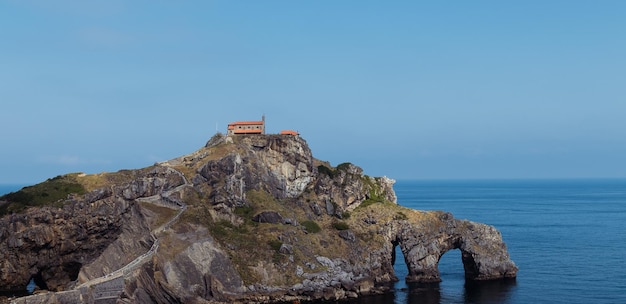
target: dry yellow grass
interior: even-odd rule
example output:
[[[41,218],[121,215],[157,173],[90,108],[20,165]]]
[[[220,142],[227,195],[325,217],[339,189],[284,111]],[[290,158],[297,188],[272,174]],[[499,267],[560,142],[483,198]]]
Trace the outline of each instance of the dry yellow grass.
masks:
[[[179,210],[166,207],[160,206],[145,202],[139,202],[140,206],[148,210],[157,216],[150,224],[150,228],[153,230],[159,227],[164,224],[177,214]]]

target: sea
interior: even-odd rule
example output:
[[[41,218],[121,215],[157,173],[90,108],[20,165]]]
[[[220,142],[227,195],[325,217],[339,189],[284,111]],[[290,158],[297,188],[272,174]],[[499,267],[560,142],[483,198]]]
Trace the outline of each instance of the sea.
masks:
[[[385,295],[366,297],[356,300],[339,302],[353,304],[380,304],[384,303],[411,304],[433,304],[456,303],[464,304],[521,303],[626,303],[626,179],[547,179],[545,180],[398,180],[394,187],[400,205],[417,210],[444,210],[452,213],[455,217],[492,225],[500,231],[513,261],[519,268],[516,280],[494,281],[475,283],[465,281],[460,251],[452,250],[443,255],[439,263],[442,282],[426,284],[406,284],[403,279],[408,272],[401,251],[396,249],[395,271],[400,280],[393,287],[393,292]],[[0,195],[21,189],[20,185],[0,185]]]

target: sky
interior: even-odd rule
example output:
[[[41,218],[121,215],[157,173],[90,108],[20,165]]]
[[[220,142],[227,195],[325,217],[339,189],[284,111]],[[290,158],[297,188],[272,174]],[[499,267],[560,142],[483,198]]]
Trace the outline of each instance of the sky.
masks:
[[[228,122],[266,118],[268,133],[290,128],[299,131],[317,158],[335,165],[348,161],[362,167],[366,174],[400,179],[626,178],[626,1],[533,1],[236,1],[6,0],[0,2],[0,184],[30,184],[70,172],[95,173],[140,168],[198,150],[218,131],[225,133]]]

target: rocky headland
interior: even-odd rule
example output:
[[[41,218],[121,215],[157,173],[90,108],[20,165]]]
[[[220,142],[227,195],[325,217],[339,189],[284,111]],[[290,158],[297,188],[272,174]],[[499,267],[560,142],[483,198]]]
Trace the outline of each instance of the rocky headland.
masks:
[[[336,300],[387,292],[391,283],[399,279],[415,282],[435,282],[440,281],[438,259],[449,250],[460,249],[467,280],[495,280],[515,277],[517,272],[499,232],[492,226],[454,218],[450,213],[412,210],[397,205],[392,180],[386,177],[374,178],[363,174],[362,169],[347,162],[336,167],[314,158],[306,142],[301,137],[290,135],[245,135],[225,136],[218,134],[199,150],[185,156],[141,169],[89,175],[71,174],[60,176],[0,198],[0,291],[23,291],[32,279],[38,285],[35,295],[3,300],[21,303],[267,303],[299,300]],[[403,252],[409,272],[407,278],[396,278],[393,268],[396,247]]]

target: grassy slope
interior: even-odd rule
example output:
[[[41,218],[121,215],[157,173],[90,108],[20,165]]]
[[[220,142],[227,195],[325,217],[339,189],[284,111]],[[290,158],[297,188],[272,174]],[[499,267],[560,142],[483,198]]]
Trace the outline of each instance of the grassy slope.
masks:
[[[58,176],[47,180],[41,183],[31,186],[24,187],[18,191],[10,193],[0,197],[0,201],[5,201],[0,206],[0,216],[13,213],[19,213],[24,211],[30,207],[42,207],[46,206],[59,207],[63,205],[64,201],[73,195],[82,195],[98,188],[105,187],[130,181],[137,176],[139,172],[150,169],[150,167],[138,170],[122,170],[117,172],[109,173],[92,174],[88,175],[81,173],[72,173]]]
[[[49,179],[36,185],[25,187],[18,191],[10,193],[0,197],[0,200],[8,202],[0,206],[0,215],[10,214],[15,212],[18,213],[23,211],[30,207],[53,206],[61,206],[63,200],[67,198],[69,194],[76,194],[80,195],[85,193],[86,189],[82,184],[78,182],[78,172]]]

